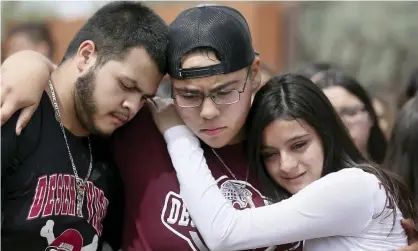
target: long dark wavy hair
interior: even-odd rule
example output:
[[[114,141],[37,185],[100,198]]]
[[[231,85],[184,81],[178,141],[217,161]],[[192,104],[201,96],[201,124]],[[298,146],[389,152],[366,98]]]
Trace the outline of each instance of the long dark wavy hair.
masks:
[[[264,85],[255,96],[249,115],[246,127],[247,133],[247,147],[250,166],[259,178],[267,196],[273,201],[277,202],[290,197],[292,195],[273,180],[265,168],[262,156],[262,135],[264,130],[269,124],[278,119],[302,120],[309,124],[317,133],[321,140],[324,152],[324,163],[322,176],[347,168],[356,167],[374,175],[379,179],[388,194],[388,199],[386,203],[393,203],[397,205],[405,218],[416,218],[417,211],[413,202],[411,193],[398,177],[391,172],[371,164],[364,158],[355,145],[342,121],[325,95],[320,88],[307,78],[294,74],[287,73],[273,78]],[[396,209],[393,216],[395,222]]]

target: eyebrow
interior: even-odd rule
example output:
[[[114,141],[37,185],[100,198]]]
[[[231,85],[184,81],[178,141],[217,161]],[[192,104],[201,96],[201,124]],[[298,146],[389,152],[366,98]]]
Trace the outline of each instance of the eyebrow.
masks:
[[[138,92],[142,93],[142,95],[146,98],[151,98],[155,97],[155,94],[149,94],[143,91],[143,89],[141,88],[139,83],[135,80],[125,76],[123,76],[120,78],[131,83],[136,87],[133,88],[137,89]]]
[[[231,85],[239,82],[239,80],[231,80],[233,81],[229,81],[218,86],[209,91],[211,92],[215,92],[223,89]],[[201,91],[196,89],[192,89],[188,87],[184,87],[178,88],[174,87],[175,90],[179,92],[185,92],[195,94],[199,94],[203,93]]]
[[[231,80],[233,81],[229,81],[225,83],[221,84],[210,91],[212,92],[221,90],[231,85],[239,82],[239,80]]]
[[[304,133],[304,134],[296,136],[286,141],[286,143],[293,141],[295,141],[303,138],[310,135],[309,133]]]
[[[310,135],[309,133],[304,133],[306,134],[299,135],[287,140],[286,143],[293,141],[295,141]],[[275,148],[274,147],[262,145],[261,148],[261,150],[275,150]]]

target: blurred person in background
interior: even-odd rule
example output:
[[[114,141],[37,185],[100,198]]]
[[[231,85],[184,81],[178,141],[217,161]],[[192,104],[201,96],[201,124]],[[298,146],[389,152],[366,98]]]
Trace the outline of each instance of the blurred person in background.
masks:
[[[382,130],[386,136],[387,137],[388,137],[389,131],[389,123],[386,118],[386,114],[387,110],[386,111],[387,106],[384,104],[386,104],[382,98],[377,97],[373,97],[372,100],[372,105],[376,113],[379,123],[379,125]]]
[[[40,53],[46,57],[51,59],[54,53],[54,45],[52,37],[50,31],[48,27],[45,23],[25,23],[23,24],[19,24],[15,26],[8,31],[7,36],[5,43],[4,58],[6,58],[16,52],[24,50],[31,50],[36,51]]]
[[[397,116],[395,123],[390,139],[384,165],[398,174],[404,179],[404,181],[408,186],[415,196],[415,203],[418,203],[418,99],[416,95],[415,97],[411,99],[402,107]]]
[[[354,142],[360,151],[365,157],[374,162],[379,164],[383,162],[387,146],[387,141],[383,132],[379,124],[378,118],[370,97],[367,92],[356,79],[346,74],[338,67],[328,63],[313,64],[300,72],[304,76],[309,78],[321,88],[343,120]]]

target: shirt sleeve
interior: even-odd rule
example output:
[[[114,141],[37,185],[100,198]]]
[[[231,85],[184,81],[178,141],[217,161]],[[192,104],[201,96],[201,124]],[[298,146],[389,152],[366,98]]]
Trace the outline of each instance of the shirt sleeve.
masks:
[[[282,244],[311,239],[339,235],[354,235],[362,232],[372,219],[374,207],[373,202],[373,195],[377,187],[377,180],[373,175],[366,173],[359,169],[353,168],[330,174],[311,184],[290,198],[281,202],[267,206],[242,210],[236,210],[224,197],[218,187],[208,167],[198,140],[185,126],[177,126],[166,131],[164,135],[173,164],[177,172],[181,190],[181,195],[187,207],[194,222],[210,250],[243,250]]]

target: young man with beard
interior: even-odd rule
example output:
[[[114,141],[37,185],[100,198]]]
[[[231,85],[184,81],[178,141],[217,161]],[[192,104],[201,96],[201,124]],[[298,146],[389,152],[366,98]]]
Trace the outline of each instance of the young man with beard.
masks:
[[[203,6],[184,10],[169,27],[168,63],[177,111],[186,124],[204,143],[205,156],[209,167],[224,195],[238,210],[256,206],[262,206],[268,203],[260,191],[257,178],[250,172],[244,150],[242,131],[251,103],[252,96],[259,87],[259,59],[254,51],[248,26],[243,16],[237,10],[224,6]],[[180,250],[208,250],[205,244],[188,213],[187,208],[179,195],[180,189],[164,140],[153,122],[148,109],[142,109],[134,119],[114,134],[115,159],[121,173],[124,184],[126,201],[123,250],[159,250],[163,251]],[[12,98],[7,103],[11,106],[25,107],[36,103],[36,95],[26,94],[25,101]],[[264,248],[260,250],[301,250],[301,242],[277,247]],[[17,77],[9,80],[14,86],[15,95],[25,93],[17,87],[23,85]],[[43,78],[44,72],[25,69],[25,74],[35,74],[38,80]],[[41,60],[34,61],[42,64]]]
[[[1,162],[2,170],[2,250],[73,250],[94,251],[99,247],[104,233],[109,229],[109,236],[116,239],[122,233],[113,220],[104,230],[103,221],[107,213],[123,205],[121,198],[122,189],[117,184],[118,174],[106,148],[106,141],[100,137],[109,135],[134,117],[146,99],[154,95],[165,71],[166,64],[167,26],[152,10],[140,3],[130,2],[116,2],[104,6],[93,15],[75,36],[69,46],[62,62],[51,74],[41,98],[40,103],[29,123],[18,137],[15,132],[18,113],[2,126],[2,157]],[[122,214],[117,210],[118,222],[122,221]],[[117,243],[113,242],[113,247],[118,248]]]

